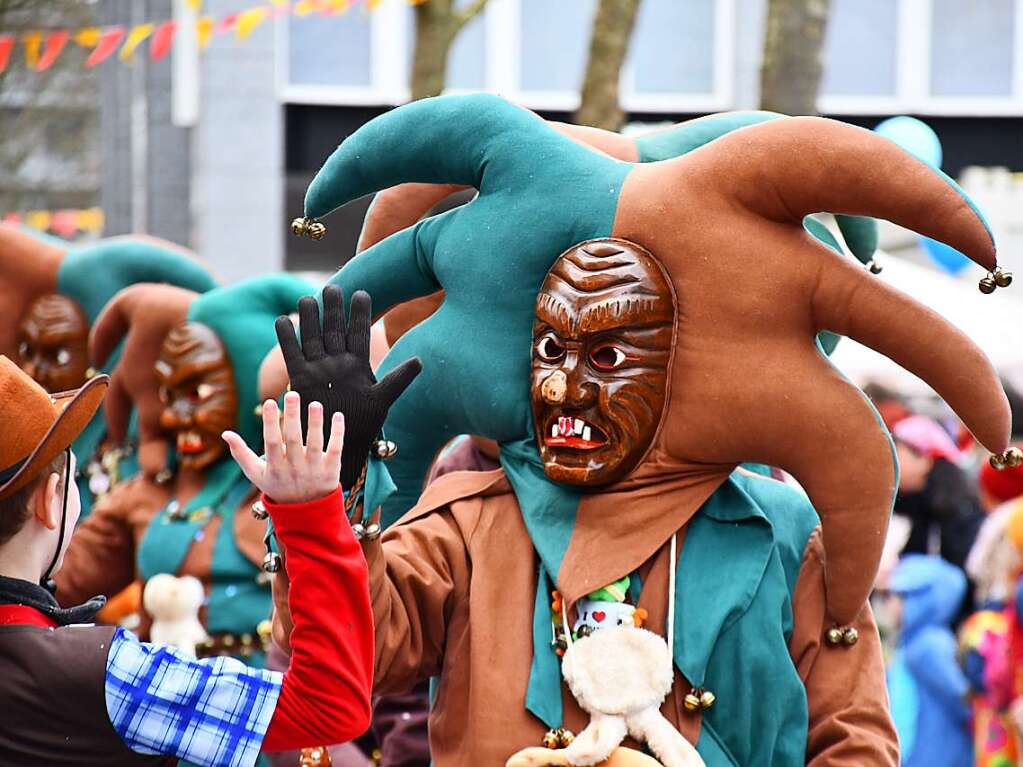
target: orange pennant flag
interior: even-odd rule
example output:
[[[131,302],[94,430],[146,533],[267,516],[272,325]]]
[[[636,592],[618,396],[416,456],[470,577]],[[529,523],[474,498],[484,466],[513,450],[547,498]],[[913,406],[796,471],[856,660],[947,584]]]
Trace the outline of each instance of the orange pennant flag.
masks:
[[[147,39],[153,32],[155,27],[153,23],[144,23],[134,27],[128,35],[126,40],[119,54],[119,59],[123,62],[129,61],[133,57],[135,52],[141,43]]]
[[[11,53],[15,44],[15,40],[13,36],[9,35],[0,36],[0,72],[3,72],[6,68],[10,58]]]
[[[26,67],[33,70],[37,67],[40,55],[42,36],[41,32],[30,32],[21,37],[25,47],[25,59]]]
[[[239,14],[235,28],[235,35],[237,40],[244,40],[250,36],[256,27],[266,19],[269,13],[269,8],[265,7],[255,7]]]
[[[150,45],[150,55],[153,60],[159,60],[166,56],[171,48],[177,24],[171,19],[160,24],[156,29],[153,35]]]
[[[107,29],[103,31],[92,52],[85,62],[85,66],[88,68],[94,67],[102,62],[115,52],[125,35],[125,31],[123,27],[118,26]]]
[[[51,216],[50,212],[43,210],[33,210],[26,213],[24,219],[25,224],[29,227],[41,231],[45,231],[49,229],[51,221]]]
[[[196,26],[197,40],[200,49],[205,49],[211,41],[213,35],[214,25],[214,18],[207,16],[197,19]]]
[[[74,42],[81,47],[86,48],[95,48],[102,37],[102,30],[98,27],[90,27],[78,30],[74,36]]]
[[[70,38],[70,30],[59,30],[49,34],[46,39],[43,52],[37,64],[36,70],[41,72],[46,70],[52,66],[63,50]]]

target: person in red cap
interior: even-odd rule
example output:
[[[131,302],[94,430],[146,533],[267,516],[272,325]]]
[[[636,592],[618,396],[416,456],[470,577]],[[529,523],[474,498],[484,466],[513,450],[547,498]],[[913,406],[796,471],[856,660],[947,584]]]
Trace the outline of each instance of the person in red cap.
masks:
[[[303,441],[299,395],[290,392],[285,398],[283,424],[275,401],[265,402],[262,411],[266,458],[258,458],[236,433],[223,434],[242,470],[263,493],[262,499],[287,554],[286,567],[291,580],[290,609],[294,622],[291,666],[283,673],[252,668],[228,656],[197,660],[170,648],[143,643],[125,629],[90,624],[104,600],[98,596],[79,606],[61,608],[45,585],[59,568],[82,506],[73,478],[77,459],[69,446],[96,413],[109,383],[107,376],[97,376],[77,390],[50,395],[6,357],[0,355],[0,418],[5,428],[0,444],[0,700],[4,700],[4,716],[0,720],[0,765],[171,765],[180,759],[202,767],[252,766],[260,753],[348,740],[364,733],[369,723],[374,640],[365,561],[347,520],[339,484],[344,420],[336,414],[324,439],[324,407],[315,401],[308,406],[308,438]]]

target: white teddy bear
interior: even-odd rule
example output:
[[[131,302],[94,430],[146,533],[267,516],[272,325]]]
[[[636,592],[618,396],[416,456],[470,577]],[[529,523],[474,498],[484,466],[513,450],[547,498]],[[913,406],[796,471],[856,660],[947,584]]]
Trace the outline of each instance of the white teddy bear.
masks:
[[[194,656],[196,645],[208,637],[198,618],[198,612],[205,598],[203,584],[193,576],[178,577],[168,574],[159,574],[149,579],[145,586],[143,594],[143,606],[153,619],[149,639],[154,643],[174,646],[183,653]]]

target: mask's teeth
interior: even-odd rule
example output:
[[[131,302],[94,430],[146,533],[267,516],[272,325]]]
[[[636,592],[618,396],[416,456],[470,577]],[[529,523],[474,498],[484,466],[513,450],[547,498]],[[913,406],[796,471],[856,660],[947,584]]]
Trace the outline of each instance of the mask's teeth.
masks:
[[[576,435],[581,435],[583,431],[584,426],[584,422],[579,419],[574,419],[574,431]]]
[[[590,426],[585,426],[583,429],[582,436],[585,441],[591,441],[592,431]]]
[[[557,428],[560,436],[567,437],[571,435],[573,431],[572,421],[571,417],[563,416],[558,418]]]
[[[559,429],[558,430],[558,425],[557,423],[553,423],[551,427],[551,437],[557,437]]]

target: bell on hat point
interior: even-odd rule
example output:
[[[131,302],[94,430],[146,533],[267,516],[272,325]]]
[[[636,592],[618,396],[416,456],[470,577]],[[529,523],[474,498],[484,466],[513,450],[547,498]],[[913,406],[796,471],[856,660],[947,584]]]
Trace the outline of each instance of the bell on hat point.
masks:
[[[979,281],[979,288],[982,293],[988,295],[993,293],[997,286],[996,282],[993,276],[989,274]]]
[[[273,552],[267,552],[263,560],[262,569],[268,573],[275,573],[279,571],[281,567],[281,559],[279,555]]]
[[[856,628],[849,626],[842,633],[842,642],[847,646],[851,646],[856,644],[858,640],[858,632]]]
[[[555,749],[559,748],[560,739],[557,731],[552,729],[547,732],[543,737],[542,743],[545,748],[551,749]]]
[[[716,696],[710,690],[705,690],[699,696],[701,709],[707,710],[712,707],[716,700]]]
[[[876,275],[881,273],[883,269],[882,265],[872,258],[866,265],[868,269],[871,273]]]
[[[559,738],[559,744],[561,748],[566,748],[571,745],[575,738],[574,733],[570,730],[563,728],[559,728],[558,732]]]
[[[1019,448],[1014,446],[999,454],[992,454],[989,459],[990,466],[997,470],[1002,470],[1006,468],[1015,468],[1023,464],[1023,451]]]
[[[837,627],[833,627],[826,632],[826,642],[831,645],[837,645],[842,642],[843,636],[843,630]]]
[[[296,236],[305,236],[311,239],[316,240],[322,239],[326,233],[326,229],[325,225],[315,219],[306,217],[298,217],[293,220],[291,226],[292,233]]]
[[[1002,288],[1007,288],[1012,284],[1013,276],[1011,272],[1004,271],[1001,267],[997,267],[993,274],[994,281],[997,287]]]

